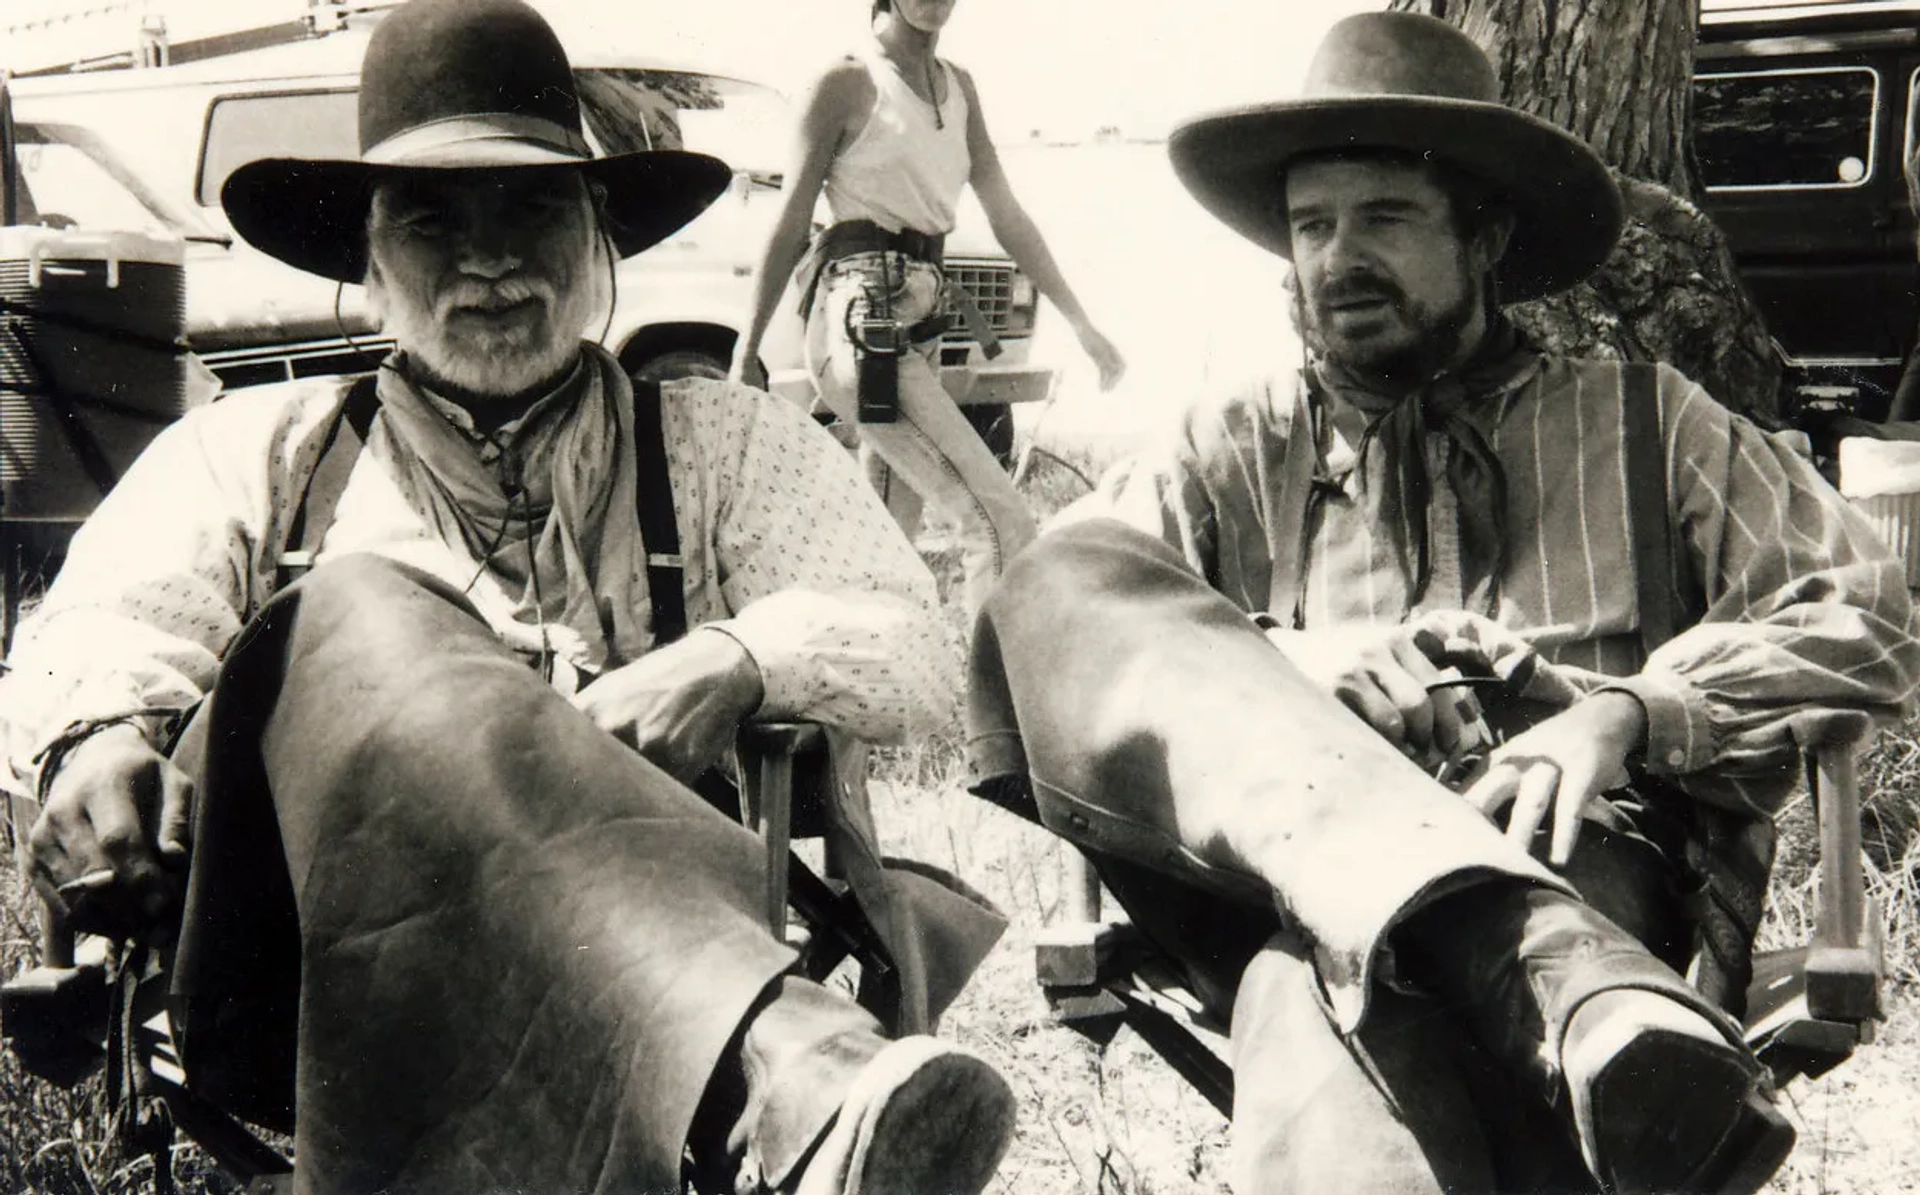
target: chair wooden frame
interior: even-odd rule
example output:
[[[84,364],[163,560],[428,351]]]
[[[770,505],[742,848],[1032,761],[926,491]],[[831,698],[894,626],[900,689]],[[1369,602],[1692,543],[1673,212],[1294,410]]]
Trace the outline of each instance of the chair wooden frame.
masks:
[[[1883,947],[1880,911],[1866,892],[1861,847],[1857,747],[1850,745],[1808,754],[1804,764],[1818,823],[1819,881],[1815,922],[1807,946],[1757,954],[1748,994],[1747,1041],[1780,1086],[1799,1076],[1818,1077],[1847,1059],[1858,1046],[1873,1041],[1875,1022],[1882,1017]],[[1129,922],[1099,919],[1099,882],[1083,857],[1074,919],[1048,928],[1036,939],[1034,971],[1056,1020],[1104,1043],[1123,1025],[1132,1029],[1223,1116],[1232,1117],[1233,1077],[1227,1058],[1226,1027],[1215,1020]]]

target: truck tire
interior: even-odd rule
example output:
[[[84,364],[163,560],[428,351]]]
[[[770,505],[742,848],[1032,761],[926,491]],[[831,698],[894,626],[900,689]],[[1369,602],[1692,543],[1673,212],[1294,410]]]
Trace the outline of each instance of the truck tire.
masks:
[[[693,377],[723,380],[728,376],[730,363],[711,352],[700,349],[675,349],[659,353],[649,358],[632,371],[632,376],[637,380],[657,382]]]
[[[962,412],[1004,469],[1012,469],[1014,462],[1014,423],[1011,404],[984,404],[964,406]]]

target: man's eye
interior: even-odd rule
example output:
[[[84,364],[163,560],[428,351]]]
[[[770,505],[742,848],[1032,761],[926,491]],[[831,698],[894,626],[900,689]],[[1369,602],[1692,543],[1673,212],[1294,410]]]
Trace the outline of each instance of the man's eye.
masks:
[[[1318,240],[1323,239],[1331,233],[1332,221],[1319,219],[1294,222],[1291,234],[1296,238],[1311,240]]]
[[[435,213],[412,213],[399,216],[395,221],[396,227],[407,235],[424,238],[438,238],[445,235],[448,223],[442,215]]]

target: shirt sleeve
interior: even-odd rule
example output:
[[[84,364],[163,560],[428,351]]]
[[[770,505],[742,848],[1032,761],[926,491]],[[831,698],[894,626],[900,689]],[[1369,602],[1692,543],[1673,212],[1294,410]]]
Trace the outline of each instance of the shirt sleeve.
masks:
[[[809,719],[844,728],[871,742],[895,742],[954,722],[960,688],[960,649],[956,630],[942,614],[933,577],[843,448],[795,405],[754,389],[716,385],[695,401],[718,404],[717,441],[711,447],[716,493],[715,562],[730,617],[704,625],[735,637],[757,662],[764,683],[763,717]]]
[[[272,543],[274,515],[286,475],[278,450],[303,412],[301,405],[264,395],[223,401],[191,413],[158,435],[74,536],[63,565],[41,604],[19,629],[0,696],[7,783],[31,792],[38,753],[72,722],[145,710],[179,709],[195,703],[213,683],[221,655],[243,625],[270,565],[262,545]],[[166,721],[157,715],[140,723],[153,741]]]
[[[1670,483],[1681,537],[1704,610],[1696,622],[1653,653],[1639,675],[1610,685],[1639,697],[1648,714],[1647,766],[1670,775],[1734,779],[1789,769],[1800,750],[1863,736],[1873,724],[1910,715],[1920,671],[1920,648],[1904,572],[1861,517],[1804,459],[1721,406],[1675,371],[1663,368],[1661,391]]]
[[[1140,455],[1113,466],[1094,493],[1062,512],[1050,526],[1092,517],[1114,518],[1171,546],[1202,579],[1248,614],[1267,610],[1273,597],[1272,580],[1277,570],[1298,568],[1299,527],[1284,528],[1277,539],[1275,525],[1303,494],[1312,472],[1310,443],[1294,444],[1292,432],[1298,417],[1291,395],[1281,398],[1271,379],[1260,379],[1202,399],[1181,410],[1176,426],[1150,439]]]

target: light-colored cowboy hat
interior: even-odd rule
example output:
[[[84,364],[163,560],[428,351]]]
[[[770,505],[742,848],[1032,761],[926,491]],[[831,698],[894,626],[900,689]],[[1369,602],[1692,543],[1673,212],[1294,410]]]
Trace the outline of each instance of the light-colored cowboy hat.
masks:
[[[1563,129],[1501,103],[1493,67],[1475,42],[1446,22],[1422,15],[1389,12],[1357,14],[1334,25],[1318,48],[1300,97],[1201,116],[1174,129],[1168,145],[1177,175],[1205,208],[1241,234],[1290,261],[1292,254],[1284,201],[1284,177],[1288,163],[1304,155],[1374,148],[1443,158],[1488,184],[1515,211],[1515,229],[1497,272],[1502,302],[1520,302],[1563,290],[1590,275],[1610,254],[1622,226],[1621,195],[1602,161],[1586,144]]]
[[[706,155],[680,151],[643,151],[596,159],[584,137],[576,87],[564,50],[547,21],[520,0],[411,0],[376,26],[363,61],[358,98],[360,157],[355,160],[263,159],[241,166],[224,183],[220,200],[236,232],[260,250],[305,271],[348,283],[364,280],[367,253],[365,224],[374,186],[380,179],[404,172],[513,168],[577,170],[604,187],[608,231],[620,256],[631,256],[666,238],[709,206],[731,181],[728,165]]]

